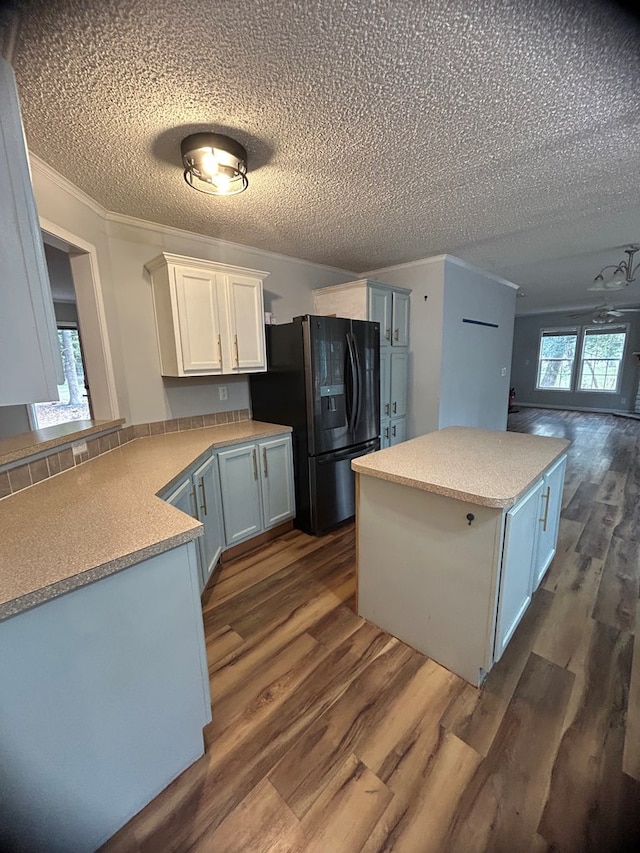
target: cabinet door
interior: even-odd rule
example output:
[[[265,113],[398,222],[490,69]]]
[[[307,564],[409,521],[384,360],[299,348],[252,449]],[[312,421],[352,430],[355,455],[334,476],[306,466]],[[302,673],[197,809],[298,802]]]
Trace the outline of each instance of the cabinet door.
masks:
[[[381,420],[380,435],[380,445],[381,449],[385,448],[390,446],[391,442],[391,423],[390,419],[386,418]]]
[[[394,419],[390,420],[390,437],[389,442],[391,446],[405,441],[406,437],[406,417]]]
[[[184,266],[177,266],[173,270],[176,302],[179,342],[178,349],[182,362],[182,372],[187,375],[192,374],[213,374],[222,372],[222,350],[218,285],[215,273]]]
[[[193,483],[197,506],[197,517],[203,523],[204,533],[198,542],[200,552],[201,590],[205,587],[219,559],[224,543],[221,500],[217,458],[213,454],[196,469],[193,475]]]
[[[262,503],[264,527],[269,528],[295,516],[295,505],[293,481],[292,450],[290,435],[268,441],[260,442],[258,446],[260,457],[262,484]]]
[[[392,302],[393,306],[392,314],[393,322],[392,324],[393,328],[392,345],[407,347],[409,343],[409,295],[393,292]]]
[[[392,295],[390,291],[374,286],[370,286],[368,292],[368,320],[380,323],[380,344],[382,348],[391,345],[392,339]]]
[[[408,356],[408,350],[401,350],[399,351],[393,351],[391,355],[390,374],[390,397],[391,409],[390,414],[392,418],[397,417],[405,416],[407,412]]]
[[[264,322],[264,311],[262,281],[256,279],[237,275],[227,277],[227,291],[231,332],[231,367],[234,372],[248,372],[266,370],[266,356]]]
[[[381,347],[380,354],[380,409],[381,421],[387,419],[391,416],[391,353],[389,349],[385,347]]]
[[[234,545],[262,531],[261,504],[257,447],[255,444],[237,446],[218,453],[225,536],[226,547]]]
[[[4,366],[0,376],[0,406],[58,400],[57,384],[64,382],[54,311],[37,212],[32,189],[14,75],[10,65],[0,56],[0,220],[0,290],[2,309],[0,313],[0,363]]]
[[[565,455],[544,475],[544,483],[540,498],[540,505],[537,554],[534,567],[533,590],[537,589],[555,554],[558,534],[566,461]]]
[[[539,506],[543,484],[540,480],[506,515],[505,535],[500,577],[498,607],[494,653],[494,662],[499,660],[530,602],[532,593],[531,583],[533,562],[536,550]]]
[[[191,478],[187,478],[184,482],[179,485],[172,493],[167,496],[165,500],[173,506],[190,516],[197,518],[193,486]]]

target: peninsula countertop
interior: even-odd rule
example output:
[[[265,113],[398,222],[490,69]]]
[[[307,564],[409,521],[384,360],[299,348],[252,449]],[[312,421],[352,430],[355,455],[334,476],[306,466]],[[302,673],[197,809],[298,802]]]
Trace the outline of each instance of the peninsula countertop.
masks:
[[[514,505],[517,501],[552,463],[565,453],[570,444],[568,440],[534,435],[451,426],[353,460],[352,469],[360,474],[367,475],[484,506],[507,509]]]
[[[246,441],[256,440],[291,431],[291,427],[252,421],[228,424],[137,439],[74,468],[0,500],[0,620],[9,617],[195,538],[202,533],[202,524],[157,497],[177,480],[182,473],[210,450]]]

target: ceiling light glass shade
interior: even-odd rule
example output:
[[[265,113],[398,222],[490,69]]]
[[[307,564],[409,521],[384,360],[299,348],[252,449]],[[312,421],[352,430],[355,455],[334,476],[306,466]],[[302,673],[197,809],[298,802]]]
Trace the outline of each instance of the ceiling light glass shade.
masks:
[[[624,275],[614,273],[612,276],[606,278],[601,274],[597,275],[591,287],[586,288],[590,291],[607,292],[621,290],[628,286],[628,283],[625,279]]]
[[[188,185],[197,190],[208,194],[219,195],[233,195],[243,191],[248,187],[247,170],[247,153],[242,145],[229,137],[214,133],[196,133],[185,138],[181,144],[181,151],[184,168],[184,178]]]
[[[587,289],[590,291],[613,291],[620,290],[626,287],[635,280],[635,274],[640,263],[633,267],[633,260],[635,253],[639,251],[639,247],[635,246],[629,246],[624,251],[627,256],[627,260],[620,261],[617,265],[611,265],[605,266],[595,278],[593,284]],[[606,270],[612,270],[614,272],[604,275]]]

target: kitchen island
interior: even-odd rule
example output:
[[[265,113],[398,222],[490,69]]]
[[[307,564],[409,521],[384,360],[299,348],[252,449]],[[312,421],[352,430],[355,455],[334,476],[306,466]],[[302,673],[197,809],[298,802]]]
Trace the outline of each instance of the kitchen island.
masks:
[[[357,529],[358,614],[427,655],[475,685],[480,685],[507,645],[555,553],[568,440],[460,427],[449,427],[352,461],[352,467],[358,476]]]
[[[93,851],[203,753],[203,728],[211,718],[211,702],[202,617],[196,541],[203,531],[202,523],[159,498],[183,479],[185,472],[219,449],[234,450],[237,444],[272,438],[290,428],[250,421],[137,439],[89,461],[0,500],[0,850]]]

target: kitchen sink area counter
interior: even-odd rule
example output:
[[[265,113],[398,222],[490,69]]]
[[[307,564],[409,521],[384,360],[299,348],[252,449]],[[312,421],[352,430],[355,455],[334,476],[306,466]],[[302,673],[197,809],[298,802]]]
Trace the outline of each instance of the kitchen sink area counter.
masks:
[[[256,492],[269,492],[268,508],[277,507],[279,468],[290,454],[289,428],[250,420],[136,439],[0,500],[0,684],[1,733],[0,738],[0,850],[69,850],[92,853],[204,752],[203,729],[211,719],[211,698],[200,594],[203,585],[201,541],[206,540],[212,518],[222,525],[213,491],[206,493],[207,484],[216,483],[219,456],[250,452],[246,469]],[[177,506],[167,501],[186,485],[188,500]],[[203,522],[191,516],[203,507]]]
[[[0,501],[0,621],[56,597],[198,537],[202,531],[201,523],[156,497],[179,478],[182,472],[210,450],[290,432],[290,427],[251,421],[242,422],[137,439],[83,464],[8,497]]]
[[[357,566],[358,614],[439,662],[474,685],[480,686],[492,666],[500,659],[553,558],[557,541],[568,440],[462,427],[448,427],[353,461],[352,466],[357,473]]]

